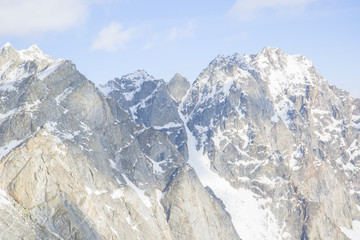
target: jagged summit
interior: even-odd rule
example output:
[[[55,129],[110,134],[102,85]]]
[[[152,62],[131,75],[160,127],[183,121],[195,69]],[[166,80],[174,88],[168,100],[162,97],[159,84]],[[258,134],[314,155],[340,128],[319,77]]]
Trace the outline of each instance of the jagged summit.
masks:
[[[42,51],[36,44],[32,45],[27,49],[20,50],[16,50],[11,44],[7,42],[1,48],[1,57],[3,58],[7,58],[7,60],[11,60],[16,61],[16,60],[25,61],[35,61],[42,64],[49,64],[55,62],[55,60],[51,57],[43,53]],[[10,52],[14,53],[13,54],[9,56],[8,53]]]
[[[0,53],[0,83],[4,83],[15,82],[22,79],[26,78],[34,74],[37,74],[38,78],[42,79],[47,76],[66,60],[61,59],[55,60],[51,57],[43,53],[37,45],[31,45],[28,49],[22,50],[18,50],[14,49],[10,43],[6,43],[6,44],[2,46]]]
[[[244,56],[246,56],[238,53],[235,53],[235,54],[227,56],[223,55],[219,55],[212,61],[210,63],[208,67],[212,69],[212,71],[216,69],[220,69],[227,68],[230,66],[238,66],[245,70],[253,70],[252,66],[250,64]]]
[[[54,59],[51,57],[43,53],[43,52],[38,46],[34,44],[27,49],[18,51],[21,59],[25,61],[37,61],[43,63],[41,64],[49,63],[47,64],[54,62]]]
[[[129,92],[130,96],[125,98],[129,100],[129,101],[133,98],[130,95],[140,91],[142,86],[145,82],[163,82],[163,80],[158,80],[144,70],[136,70],[135,72],[131,73],[125,75],[120,78],[116,78],[113,80],[111,80],[104,84],[99,84],[99,88],[103,93],[104,95],[108,96],[111,92],[116,91],[124,91]]]
[[[8,42],[7,42],[0,48],[1,50],[1,51],[11,48],[13,48],[11,44]]]
[[[45,63],[50,60],[36,45],[24,50],[16,51],[9,43],[1,47],[0,64],[0,235],[5,239],[150,239],[188,240],[217,239],[269,240],[318,239],[345,240],[360,235],[360,101],[327,84],[317,72],[310,61],[300,55],[290,55],[277,48],[268,47],[253,55],[220,55],[210,63],[192,85],[181,74],[177,74],[168,82],[155,78],[142,69],[108,82],[98,88],[77,71],[73,64],[56,65],[56,61],[41,68],[41,60]]]
[[[180,103],[186,94],[188,89],[190,88],[190,84],[188,80],[179,73],[176,73],[172,79],[169,82],[167,86],[170,93],[173,99],[175,99],[176,102]]]
[[[313,86],[322,84],[325,81],[317,72],[312,62],[302,55],[290,55],[279,48],[273,47],[264,47],[259,53],[250,55],[241,55],[237,53],[228,56],[220,55],[215,58],[202,72],[196,80],[195,84],[203,87],[208,86],[224,85],[230,78],[235,81],[243,82],[251,76],[256,79],[260,78],[266,82],[274,99],[288,90],[295,92],[298,87],[309,85]],[[304,94],[304,91],[299,91],[298,94]]]
[[[144,70],[137,70],[133,72],[125,75],[120,78],[115,78],[115,81],[132,81],[136,82],[138,81],[140,83],[144,81],[151,81],[156,79],[146,71]]]

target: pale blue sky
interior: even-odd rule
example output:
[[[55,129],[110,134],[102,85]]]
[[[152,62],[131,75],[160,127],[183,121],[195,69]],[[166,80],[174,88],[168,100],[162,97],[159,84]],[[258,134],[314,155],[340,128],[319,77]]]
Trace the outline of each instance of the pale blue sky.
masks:
[[[167,1],[161,0],[0,0],[0,45],[9,42],[17,49],[24,49],[35,43],[46,53],[56,58],[63,58],[72,60],[86,77],[95,82],[100,83],[121,76],[139,69],[144,69],[157,78],[169,79],[178,71],[192,82],[212,59],[221,54],[228,55],[236,52],[250,54],[259,52],[265,46],[279,47],[289,54],[303,54],[314,62],[315,67],[329,82],[345,89],[360,97],[360,0],[354,0],[197,0]]]

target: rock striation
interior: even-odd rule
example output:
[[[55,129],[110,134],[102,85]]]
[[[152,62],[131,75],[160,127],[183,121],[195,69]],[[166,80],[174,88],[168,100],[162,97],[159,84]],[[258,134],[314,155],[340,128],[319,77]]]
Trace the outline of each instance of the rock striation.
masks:
[[[226,239],[356,239],[360,234],[360,193],[359,162],[360,100],[351,96],[345,91],[331,85],[317,73],[311,61],[300,55],[289,55],[277,48],[264,48],[260,53],[252,55],[217,56],[191,85],[181,74],[176,74],[168,83],[140,70],[97,86],[85,78],[71,61],[52,58],[46,55],[35,45],[26,50],[16,50],[7,42],[0,51],[0,239]]]

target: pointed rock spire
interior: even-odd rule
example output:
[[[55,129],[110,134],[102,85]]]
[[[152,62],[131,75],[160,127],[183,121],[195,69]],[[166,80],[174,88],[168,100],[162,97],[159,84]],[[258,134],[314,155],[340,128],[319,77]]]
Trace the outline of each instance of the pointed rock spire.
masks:
[[[176,73],[173,78],[169,81],[168,85],[168,89],[171,95],[176,101],[176,102],[180,103],[185,95],[186,95],[187,91],[190,87],[190,84],[188,80],[180,74],[178,73]]]

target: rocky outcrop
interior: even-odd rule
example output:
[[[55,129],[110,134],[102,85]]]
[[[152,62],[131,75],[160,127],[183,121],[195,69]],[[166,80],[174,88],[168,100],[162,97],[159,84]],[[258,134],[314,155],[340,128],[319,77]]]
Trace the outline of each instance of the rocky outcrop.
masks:
[[[131,108],[114,97],[105,97],[96,87],[77,71],[75,66],[69,61],[49,59],[48,63],[38,61],[39,57],[44,56],[33,47],[26,51],[26,58],[18,58],[19,51],[12,50],[17,60],[6,59],[13,63],[11,71],[18,69],[27,64],[36,66],[34,71],[31,67],[19,78],[13,78],[0,83],[1,100],[0,105],[0,158],[0,211],[5,214],[0,220],[1,239],[20,239],[24,237],[31,239],[187,239],[176,234],[179,229],[170,226],[162,200],[167,202],[167,196],[163,193],[170,183],[174,181],[174,173],[183,168],[186,161],[185,152],[178,146],[172,134],[160,127],[145,125],[149,123],[158,123],[154,115],[152,120],[143,116],[141,121],[135,122],[133,116],[127,111]],[[167,91],[166,85],[162,84],[155,89],[150,90],[159,100],[154,100],[154,104],[164,101],[174,107],[169,119],[182,123],[174,103]],[[231,232],[235,235],[229,215],[215,219],[215,224],[221,226],[220,221],[226,221],[228,229],[216,229],[219,235]],[[222,214],[224,210],[216,205],[210,205],[207,211]],[[200,203],[211,197],[210,193],[204,192],[199,198]],[[204,191],[202,185],[194,178],[186,182],[191,185],[195,184]],[[143,97],[148,97],[146,88],[154,86],[150,83],[138,85],[145,88]],[[190,229],[192,222],[184,222],[182,227]],[[202,218],[202,212],[196,212],[193,217]],[[139,95],[136,104],[143,100]],[[155,104],[146,111],[153,111]],[[187,136],[182,133],[184,140]],[[182,145],[186,145],[185,139]]]
[[[173,99],[165,81],[156,79],[144,71],[137,71],[133,73],[126,75],[119,79],[112,80],[105,84],[99,86],[99,88],[107,98],[108,100],[112,99],[118,103],[133,119],[138,124],[147,127],[151,127],[163,133],[177,148],[180,153],[186,158],[188,157],[188,152],[187,148],[185,131],[183,123],[178,113],[177,104]]]
[[[359,132],[356,124],[357,114],[353,111],[356,100],[343,91],[331,86],[318,74],[310,61],[299,55],[288,55],[277,48],[266,48],[257,55],[245,56],[235,55],[227,57],[219,55],[200,75],[191,88],[187,98],[183,100],[182,112],[185,116],[189,130],[194,136],[197,149],[208,159],[210,168],[228,181],[236,190],[250,189],[257,198],[268,200],[270,204],[259,204],[259,208],[267,208],[271,210],[268,220],[277,219],[273,229],[262,226],[263,236],[274,236],[269,238],[300,239],[348,239],[340,228],[352,228],[352,224],[358,220],[359,214],[356,204],[358,199],[354,182],[358,172],[358,146]],[[245,239],[264,239],[256,234],[257,226],[247,234],[243,234],[238,230],[239,236]],[[234,225],[239,230],[251,218]],[[207,179],[201,179],[204,186],[208,185]],[[239,214],[234,207],[231,215]],[[195,167],[195,171],[199,172],[204,169]]]
[[[217,56],[191,85],[178,73],[168,83],[153,77],[144,71],[137,71],[97,87],[85,78],[70,61],[52,59],[35,46],[19,52],[6,43],[0,52],[0,239],[258,239],[349,239],[360,233],[360,193],[359,162],[360,100],[352,97],[346,92],[328,84],[316,71],[311,61],[300,55],[289,55],[277,48],[265,48],[256,55]]]
[[[173,98],[177,103],[181,103],[187,92],[190,87],[190,84],[186,78],[181,75],[181,74],[178,73],[174,75],[174,76],[169,82],[167,85],[168,89],[170,93]]]
[[[222,201],[213,194],[210,189],[206,190],[201,184],[196,174],[192,168],[187,165],[185,165],[176,171],[172,180],[166,188],[165,196],[162,201],[167,217],[168,223],[174,234],[175,239],[240,239],[232,224],[230,215],[226,211]],[[209,209],[216,209],[216,211],[209,211]]]

